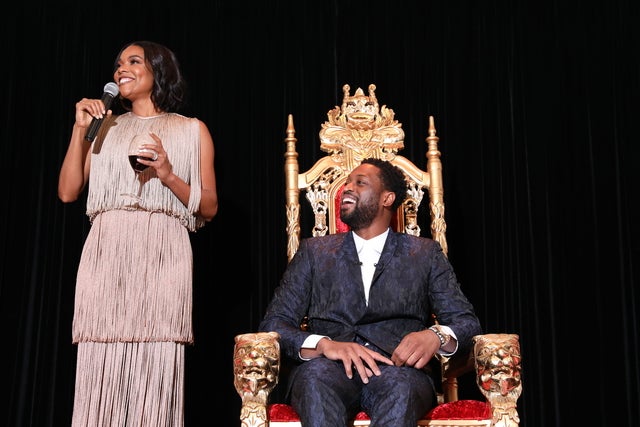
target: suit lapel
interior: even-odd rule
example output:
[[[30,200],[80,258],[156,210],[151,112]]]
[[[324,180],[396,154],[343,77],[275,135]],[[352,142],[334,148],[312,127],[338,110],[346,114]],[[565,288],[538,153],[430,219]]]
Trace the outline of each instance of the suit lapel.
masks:
[[[378,278],[391,261],[392,260],[398,244],[397,238],[397,234],[391,230],[390,230],[378,262],[376,268],[372,281],[372,286],[374,285]]]
[[[346,232],[341,249],[341,255],[340,255],[347,265],[347,271],[348,277],[345,277],[345,282],[357,284],[359,290],[358,292],[364,302],[364,286],[362,280],[362,273],[361,266],[354,240],[351,232]]]

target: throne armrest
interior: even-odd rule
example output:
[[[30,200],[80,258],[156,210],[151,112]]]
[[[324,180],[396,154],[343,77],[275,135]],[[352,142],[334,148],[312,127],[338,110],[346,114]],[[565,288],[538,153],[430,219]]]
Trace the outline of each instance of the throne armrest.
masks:
[[[270,393],[278,383],[280,367],[280,359],[279,334],[275,332],[260,332],[237,335],[235,339],[233,365],[234,363],[234,385],[242,400],[242,405],[240,418],[242,427],[264,427],[268,425],[267,406]]]
[[[474,349],[468,356],[448,359],[443,364],[443,374],[448,378],[454,378],[474,368],[476,372],[476,384],[491,406],[492,412],[492,427],[518,427],[519,421],[516,404],[522,390],[519,336],[514,334],[485,334],[474,336]],[[280,367],[280,357],[279,336],[275,331],[243,334],[235,336],[234,357],[234,385],[242,400],[240,419],[242,427],[265,427],[269,425],[267,410],[270,392],[277,386]]]
[[[522,392],[521,369],[521,358],[519,336],[515,334],[486,334],[475,336],[473,340],[474,344],[473,354],[476,373],[476,382],[481,392],[492,406],[492,426],[499,427],[518,427],[520,419],[517,410],[517,400]]]

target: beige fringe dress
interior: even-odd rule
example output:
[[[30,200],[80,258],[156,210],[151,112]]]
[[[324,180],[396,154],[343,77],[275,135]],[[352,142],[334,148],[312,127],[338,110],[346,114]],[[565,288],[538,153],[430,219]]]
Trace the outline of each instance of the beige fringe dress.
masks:
[[[201,196],[200,167],[200,134],[198,120],[171,113],[144,119],[128,113],[105,121],[92,149],[87,211],[91,225],[82,253],[77,277],[73,325],[73,342],[78,344],[75,395],[72,426],[147,426],[183,426],[184,347],[193,342],[192,325],[192,250],[188,234],[204,226],[204,221],[195,215]],[[121,195],[131,190],[134,173],[127,156],[128,145],[133,135],[155,132],[161,139],[175,174],[191,185],[189,205],[185,207],[169,189],[162,185],[153,168],[147,168],[140,176],[142,184],[140,208],[126,207],[131,200]]]

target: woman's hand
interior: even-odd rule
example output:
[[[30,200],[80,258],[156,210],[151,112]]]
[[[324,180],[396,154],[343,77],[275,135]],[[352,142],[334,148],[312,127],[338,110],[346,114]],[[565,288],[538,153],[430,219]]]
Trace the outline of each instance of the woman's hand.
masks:
[[[172,166],[165,150],[162,144],[162,140],[154,133],[150,132],[149,134],[155,143],[149,143],[141,145],[140,149],[148,149],[158,154],[154,161],[152,156],[139,157],[138,161],[143,164],[155,169],[157,177],[165,184],[167,178],[172,175]]]
[[[84,98],[76,103],[76,112],[75,116],[76,126],[83,128],[89,127],[93,118],[100,119],[104,118],[105,115],[111,115],[111,110],[106,111],[104,103],[101,99],[90,99]]]

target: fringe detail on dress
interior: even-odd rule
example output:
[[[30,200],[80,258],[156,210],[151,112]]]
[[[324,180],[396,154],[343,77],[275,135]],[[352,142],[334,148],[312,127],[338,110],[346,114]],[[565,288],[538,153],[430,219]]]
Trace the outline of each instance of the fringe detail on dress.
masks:
[[[115,344],[85,343],[79,345],[72,427],[183,427],[184,411],[184,379],[183,375],[184,357],[184,345],[168,342],[162,343],[119,343]]]
[[[191,243],[187,231],[176,218],[153,212],[113,210],[97,215],[88,234],[83,250],[77,277],[73,325],[73,342],[95,342],[169,341],[192,343],[192,285],[193,263]]]
[[[128,145],[132,136],[152,132],[158,135],[161,139],[174,173],[190,185],[191,191],[188,206],[184,206],[171,190],[164,186],[157,177],[153,168],[148,168],[140,174],[139,178],[142,184],[141,197],[141,209],[158,212],[177,217],[189,231],[195,231],[205,225],[205,221],[194,213],[198,211],[201,199],[200,152],[200,128],[198,120],[173,113],[147,118],[141,118],[129,113],[119,116],[111,116],[109,122],[105,122],[105,132],[101,132],[93,143],[87,204],[87,214],[92,222],[99,213],[112,209],[132,209],[125,206],[130,200],[122,194],[130,191],[135,175],[127,156]]]

